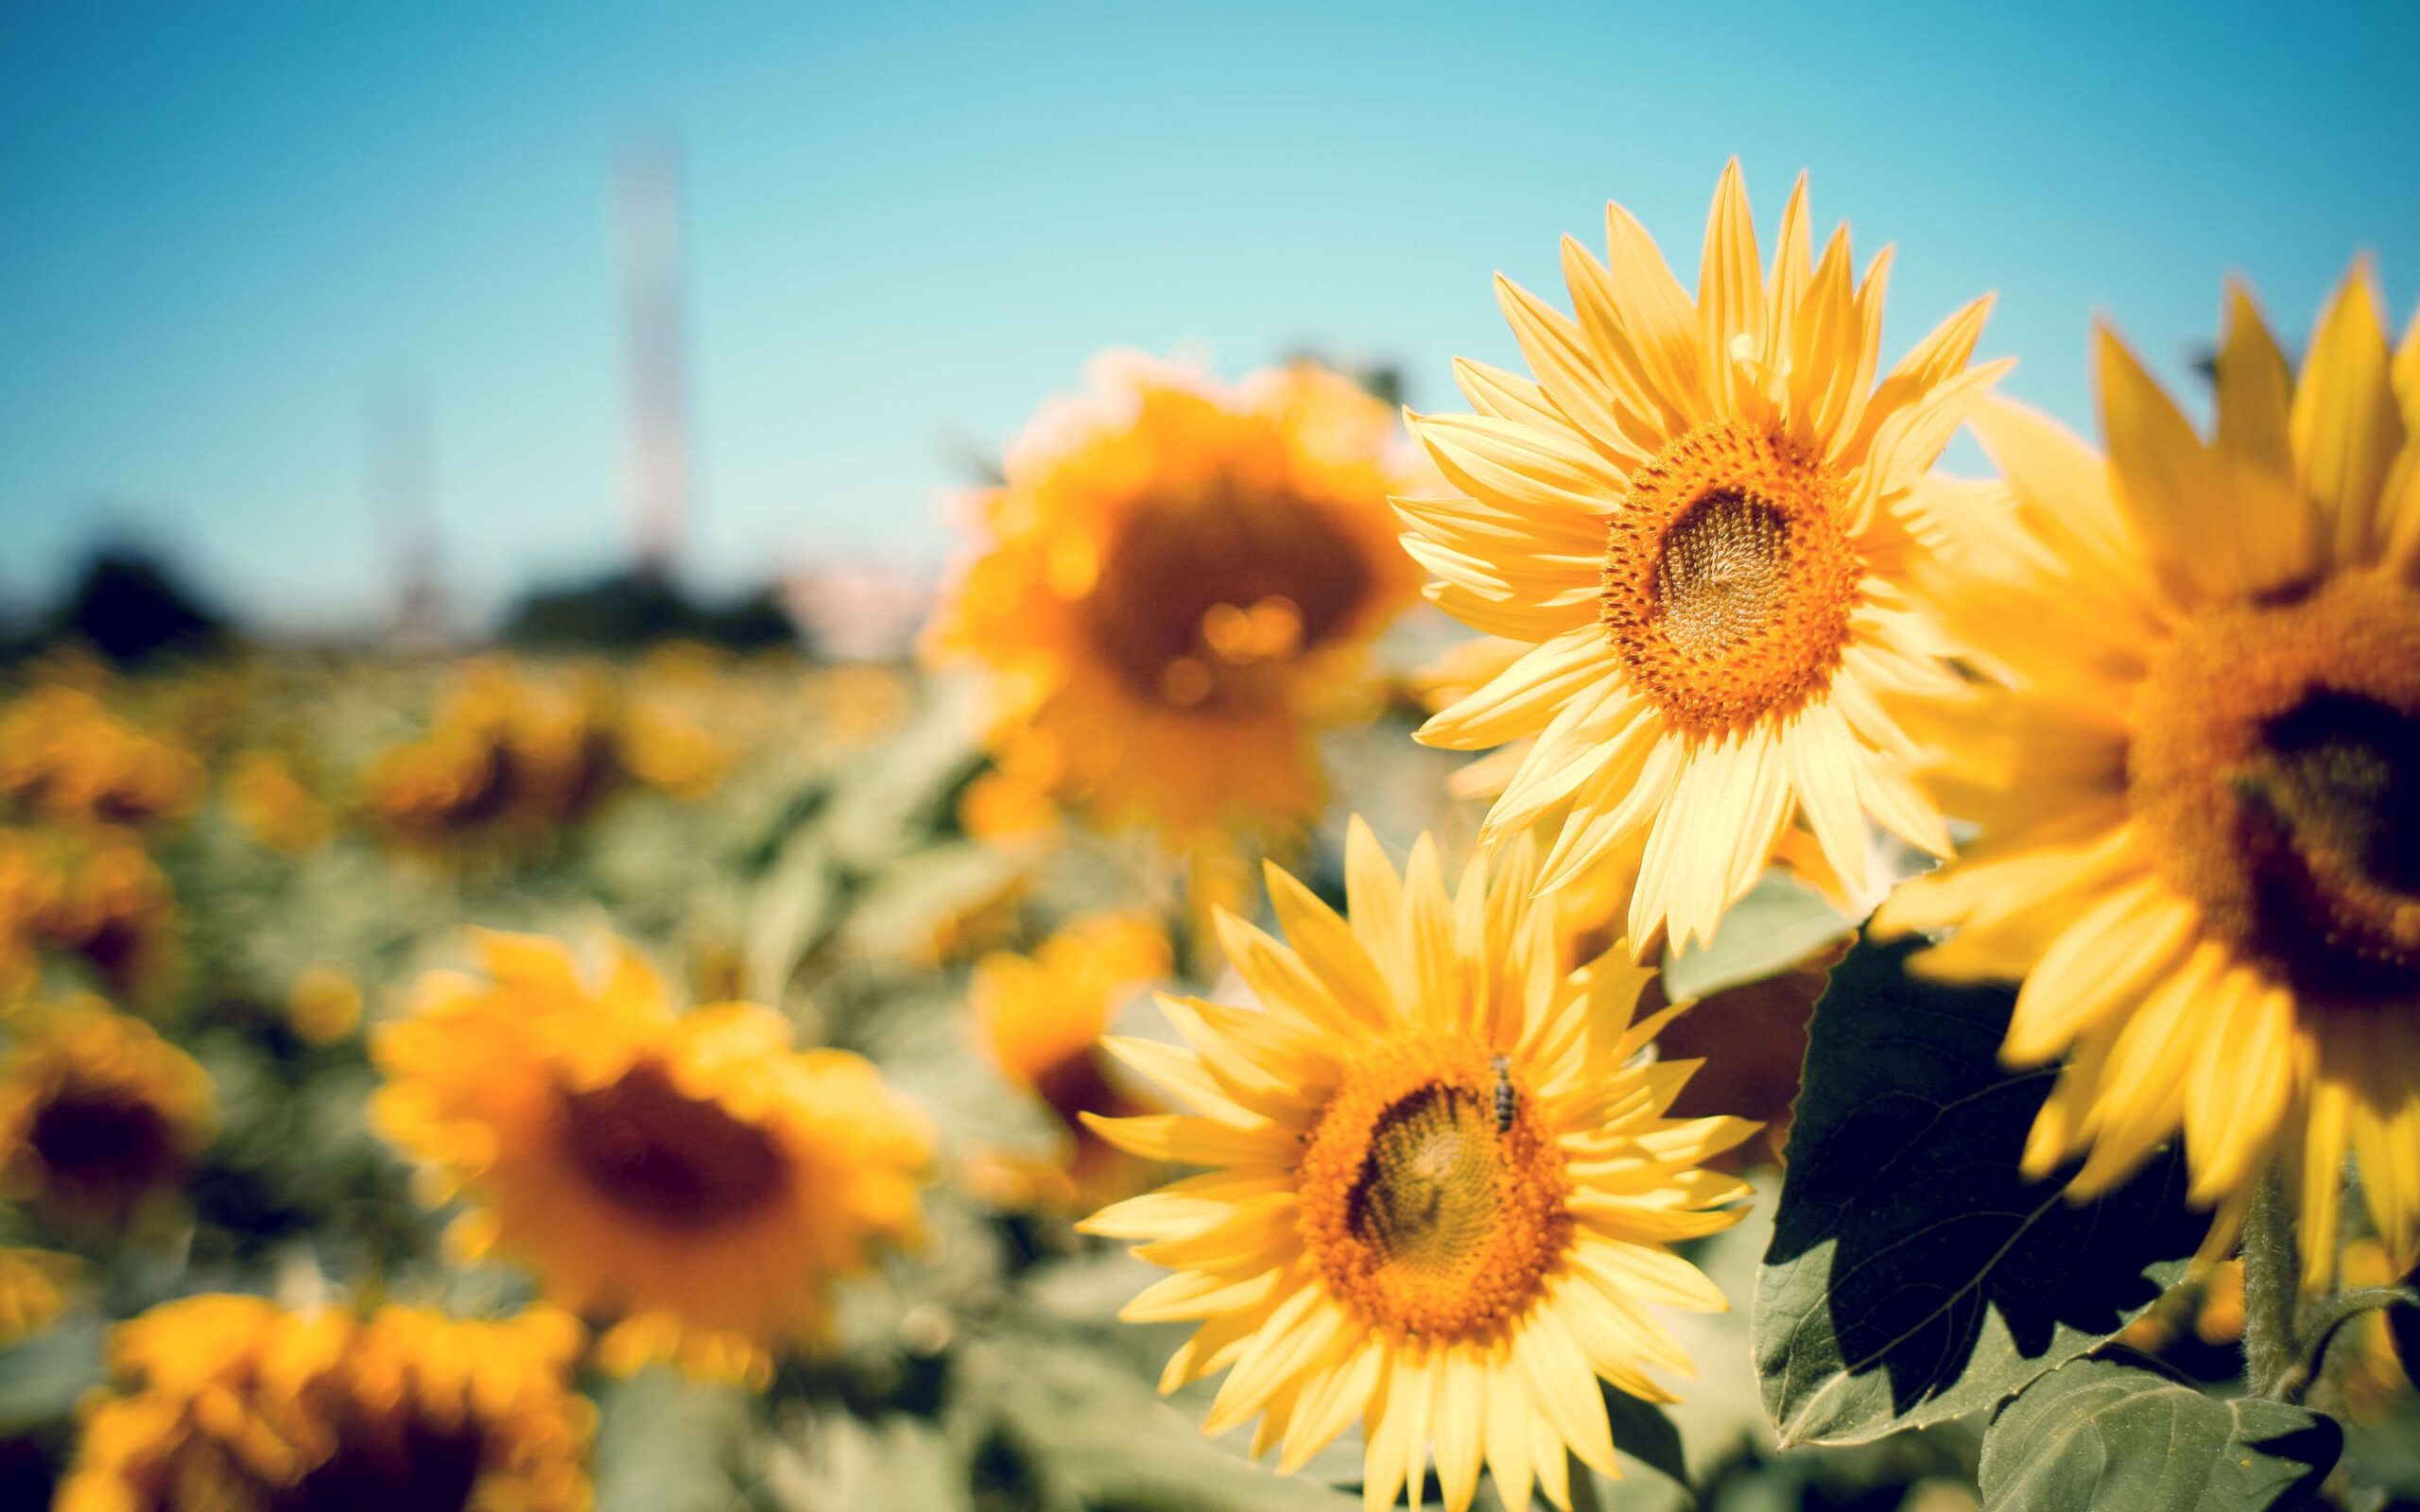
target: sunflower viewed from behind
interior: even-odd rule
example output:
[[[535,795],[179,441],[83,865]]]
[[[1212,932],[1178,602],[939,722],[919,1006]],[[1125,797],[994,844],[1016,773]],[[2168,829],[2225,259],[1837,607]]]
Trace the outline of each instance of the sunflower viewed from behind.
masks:
[[[423,1162],[428,1198],[467,1200],[457,1240],[473,1254],[493,1250],[533,1266],[556,1304],[619,1319],[601,1343],[601,1359],[614,1369],[666,1356],[703,1375],[764,1380],[774,1349],[822,1341],[834,1280],[868,1269],[881,1247],[916,1235],[929,1132],[862,1058],[843,1052],[795,1050],[787,1022],[762,1005],[729,1003],[676,1014],[657,976],[625,947],[598,984],[587,984],[562,945],[527,936],[481,935],[484,978],[436,972],[420,984],[418,1011],[378,1036],[374,1055],[388,1080],[372,1103],[376,1126]]]
[[[2273,1156],[2298,1193],[2308,1280],[2323,1284],[2334,1267],[2345,1158],[2356,1160],[2369,1213],[2401,1271],[2420,1257],[2420,333],[2393,359],[2378,299],[2358,266],[2324,310],[2297,377],[2243,291],[2228,297],[2212,437],[2204,441],[2116,336],[2102,330],[2094,350],[2107,460],[2043,418],[1996,404],[1975,425],[2018,500],[2009,530],[1958,557],[1955,627],[1999,683],[1959,718],[1945,799],[1981,832],[1961,861],[1902,888],[1878,917],[1884,928],[1957,930],[1927,960],[1942,974],[2023,976],[2003,1056],[2019,1066],[2067,1058],[2026,1154],[2036,1171],[2089,1151],[2074,1188],[2104,1191],[2181,1130],[2197,1199],[2237,1215]]]
[[[596,1414],[568,1384],[582,1335],[575,1319],[544,1310],[501,1322],[454,1321],[431,1310],[388,1306],[361,1315],[331,1309],[291,1314],[258,1297],[208,1295],[164,1304],[117,1328],[110,1345],[114,1383],[87,1399],[80,1446],[55,1505],[62,1512],[264,1512],[269,1509],[410,1508],[419,1512],[582,1512],[594,1502],[586,1464]]]
[[[1288,944],[1224,916],[1226,953],[1263,1007],[1162,998],[1187,1047],[1114,1038],[1108,1047],[1192,1112],[1093,1122],[1107,1139],[1140,1157],[1211,1168],[1088,1219],[1087,1230],[1139,1242],[1135,1254],[1176,1271],[1125,1309],[1129,1320],[1198,1323],[1163,1375],[1164,1390],[1226,1369],[1206,1429],[1219,1433],[1257,1415],[1254,1453],[1282,1446],[1281,1469],[1295,1469],[1357,1418],[1366,1437],[1365,1502],[1374,1510],[1421,1484],[1432,1449],[1447,1507],[1466,1508],[1485,1465],[1506,1506],[1527,1506],[1533,1484],[1560,1506],[1570,1504],[1566,1452],[1607,1474],[1618,1473],[1599,1383],[1656,1402],[1674,1399],[1649,1371],[1691,1372],[1654,1308],[1723,1309],[1720,1291],[1668,1246],[1734,1225],[1748,1187],[1702,1164],[1755,1130],[1739,1118],[1664,1116],[1696,1066],[1643,1054],[1677,1006],[1639,1019],[1633,1010],[1651,975],[1620,949],[1571,972],[1559,966],[1553,913],[1531,901],[1537,852],[1525,837],[1509,845],[1494,879],[1475,861],[1451,896],[1425,837],[1399,876],[1357,819],[1348,849],[1349,923],[1280,869],[1269,868],[1270,890]]]
[[[1417,575],[1396,547],[1387,499],[1411,478],[1388,409],[1340,376],[1307,365],[1260,374],[1231,390],[1200,374],[1121,353],[1094,364],[1094,392],[1047,406],[1005,457],[1003,484],[977,501],[973,552],[926,635],[932,658],[983,666],[993,679],[993,730],[1005,765],[1040,773],[1102,820],[1186,836],[1225,823],[1274,829],[1308,819],[1322,798],[1311,732],[1368,693],[1358,673],[1369,640],[1412,599]]]
[[[1862,887],[1868,820],[1937,855],[1948,848],[1940,816],[1908,775],[1918,751],[1889,707],[1894,694],[1947,690],[1933,627],[1908,588],[1942,505],[1923,480],[1971,404],[2003,366],[1967,367],[1990,301],[1979,300],[1945,321],[1876,383],[1888,249],[1857,280],[1843,226],[1813,260],[1804,179],[1786,208],[1770,277],[1761,261],[1737,163],[1718,186],[1694,301],[1674,279],[1646,231],[1619,205],[1609,206],[1607,263],[1566,237],[1563,259],[1576,319],[1500,278],[1499,299],[1535,379],[1463,360],[1456,372],[1475,414],[1411,416],[1409,425],[1461,498],[1398,500],[1408,550],[1437,576],[1428,596],[1473,628],[1524,644],[1519,660],[1422,728],[1425,743],[1472,750],[1535,737],[1488,817],[1490,844],[1546,818],[1560,831],[1541,876],[1550,891],[1645,836],[1627,929],[1635,948],[1704,939],[1799,823],[1839,891]]]

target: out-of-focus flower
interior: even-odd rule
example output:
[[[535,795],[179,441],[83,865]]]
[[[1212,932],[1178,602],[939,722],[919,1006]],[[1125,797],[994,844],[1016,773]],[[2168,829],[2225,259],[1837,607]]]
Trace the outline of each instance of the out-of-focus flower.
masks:
[[[1231,1366],[1204,1425],[1215,1434],[1259,1415],[1255,1454],[1283,1443],[1282,1469],[1300,1466],[1358,1416],[1363,1425],[1366,1504],[1382,1508],[1426,1475],[1432,1440],[1445,1506],[1468,1507],[1484,1463],[1505,1505],[1528,1505],[1533,1484],[1558,1505],[1569,1505],[1566,1451],[1605,1475],[1618,1474],[1599,1381],[1649,1401],[1673,1400],[1648,1370],[1689,1373],[1688,1356],[1643,1303],[1719,1312],[1721,1293],[1668,1246],[1736,1224],[1749,1188],[1703,1164],[1754,1133],[1746,1120],[1665,1116],[1694,1067],[1641,1054],[1679,1009],[1634,1015],[1651,971],[1632,966],[1626,943],[1576,972],[1559,963],[1553,913],[1532,903],[1538,851],[1526,835],[1510,843],[1494,878],[1475,862],[1451,898],[1426,837],[1400,877],[1357,820],[1347,844],[1348,922],[1275,868],[1269,878],[1286,945],[1228,916],[1226,954],[1264,1006],[1254,1011],[1163,997],[1189,1049],[1123,1039],[1108,1047],[1195,1112],[1095,1122],[1106,1139],[1137,1156],[1212,1169],[1091,1217],[1086,1230],[1144,1243],[1136,1253],[1177,1270],[1127,1307],[1129,1320],[1199,1322],[1162,1377],[1165,1389]]]
[[[919,1230],[920,1183],[931,1149],[926,1123],[890,1091],[870,1062],[840,1051],[795,1051],[788,1023],[768,1007],[730,1003],[676,1014],[658,977],[624,946],[600,983],[585,983],[563,946],[525,936],[481,935],[482,976],[436,972],[420,983],[416,1013],[378,1034],[374,1055],[388,1080],[372,1104],[375,1125],[421,1162],[428,1201],[467,1200],[454,1236],[468,1254],[494,1251],[531,1264],[562,1306],[620,1314],[600,1349],[607,1366],[622,1370],[666,1356],[703,1375],[764,1381],[771,1350],[824,1337],[834,1280],[866,1269],[879,1246],[910,1241]]]
[[[40,951],[54,950],[80,957],[113,995],[139,996],[164,972],[174,949],[175,901],[166,878],[133,833],[110,826],[76,826],[0,831],[0,991],[31,989]]]
[[[365,804],[387,828],[408,842],[424,846],[499,841],[510,844],[536,844],[594,811],[623,777],[616,756],[618,709],[612,685],[598,676],[575,676],[569,682],[527,677],[501,659],[483,659],[459,668],[439,704],[427,736],[383,752],[365,776]]]
[[[2349,1155],[2376,1229],[2402,1267],[2420,1256],[2420,392],[2397,395],[2385,320],[2366,270],[2356,267],[2323,311],[2297,378],[2245,292],[2230,294],[2217,369],[2216,433],[2206,443],[2112,332],[2094,344],[2107,459],[2048,420],[2008,404],[1985,409],[1975,428],[2014,493],[2015,513],[1993,534],[1977,533],[1947,563],[1950,623],[1989,681],[1945,721],[1944,798],[1981,832],[1964,859],[1904,886],[1877,915],[1877,928],[1958,931],[1919,961],[1945,976],[2022,976],[2002,1057],[2016,1067],[2064,1062],[2023,1157],[2034,1173],[2084,1155],[2073,1192],[2106,1192],[2182,1132],[2194,1201],[2216,1206],[2221,1242],[2275,1160],[2297,1194],[2308,1285],[2325,1286],[2334,1264]],[[2400,359],[2420,373],[2420,326]]]
[[[434,1310],[387,1306],[361,1315],[332,1310],[290,1314],[259,1297],[213,1294],[164,1304],[117,1328],[111,1344],[113,1383],[86,1402],[78,1452],[56,1503],[61,1512],[265,1512],[281,1508],[399,1507],[493,1512],[585,1512],[593,1498],[586,1464],[596,1414],[568,1384],[582,1335],[576,1319],[543,1310],[500,1322],[451,1320]]]
[[[216,1109],[208,1074],[193,1059],[141,1022],[91,1000],[22,1010],[9,1024],[9,1046],[0,1059],[0,1180],[9,1197],[107,1219],[130,1214],[150,1194],[178,1186],[213,1132]]]
[[[2348,1322],[2331,1349],[2330,1367],[2338,1371],[2348,1416],[2360,1424],[2384,1420],[2396,1398],[2413,1387],[2399,1358],[2386,1309],[2372,1309]],[[2341,1282],[2347,1289],[2394,1285],[2403,1279],[2403,1273],[2394,1268],[2384,1246],[2373,1238],[2348,1243],[2342,1257]]]
[[[969,987],[970,1008],[983,1050],[1009,1081],[1037,1097],[1063,1126],[1065,1146],[1057,1159],[1027,1172],[1031,1180],[1009,1182],[994,1194],[1015,1205],[1061,1206],[1077,1201],[1093,1207],[1132,1187],[1138,1164],[1104,1141],[1084,1121],[1084,1115],[1124,1116],[1147,1111],[1146,1105],[1116,1086],[1099,1041],[1120,1002],[1170,971],[1167,938],[1153,920],[1133,915],[1099,914],[1073,919],[1028,955],[995,952],[977,962]],[[1011,1172],[1026,1169],[1006,1160],[994,1169]]]
[[[994,745],[1018,753],[1012,764],[1112,824],[1143,824],[1173,835],[1230,825],[1290,827],[1314,814],[1322,790],[1311,733],[1375,695],[1363,672],[1368,642],[1413,598],[1416,575],[1397,546],[1386,497],[1411,481],[1389,410],[1339,375],[1306,366],[1262,374],[1231,391],[1200,375],[1131,357],[1096,363],[1094,393],[1047,406],[1005,458],[1006,483],[977,502],[973,550],[925,638],[934,660],[978,664],[992,676]]]
[[[298,775],[292,761],[280,751],[255,747],[237,753],[230,764],[224,784],[227,803],[240,825],[263,846],[289,854],[302,854],[323,845],[333,831],[333,815]]]
[[[45,1332],[68,1305],[70,1288],[81,1268],[72,1256],[26,1247],[0,1247],[0,1350]]]
[[[1862,885],[1869,819],[1938,855],[1948,850],[1942,819],[1906,772],[1919,752],[1883,701],[1905,691],[1954,691],[1932,624],[1909,593],[1938,512],[1967,497],[1919,487],[1965,412],[2003,365],[1967,369],[1989,301],[1969,304],[1875,384],[1883,296],[1882,261],[1857,284],[1843,228],[1812,266],[1804,180],[1786,207],[1770,281],[1763,270],[1737,163],[1718,185],[1694,304],[1635,218],[1608,207],[1609,265],[1566,238],[1564,258],[1576,320],[1502,280],[1498,293],[1535,381],[1466,361],[1456,371],[1475,415],[1412,417],[1410,428],[1461,498],[1399,500],[1409,550],[1437,576],[1431,599],[1477,630],[1524,644],[1518,662],[1422,727],[1423,742],[1473,751],[1533,739],[1487,820],[1490,845],[1547,820],[1557,832],[1542,885],[1558,889],[1645,834],[1626,930],[1636,949],[1710,938],[1721,913],[1755,882],[1797,819],[1851,892]]]
[[[665,699],[631,700],[620,718],[616,757],[633,779],[676,799],[694,800],[709,795],[729,774],[734,754],[703,727],[675,711]]]
[[[958,816],[961,830],[971,838],[998,843],[1011,842],[1046,834],[1057,828],[1063,817],[1046,782],[1035,781],[1024,774],[997,768],[981,773],[969,783],[959,799]]]
[[[350,1037],[359,1025],[365,997],[358,980],[349,971],[338,966],[320,964],[304,968],[291,984],[286,1004],[287,1023],[298,1037],[312,1044],[329,1045]]]
[[[31,689],[0,712],[0,795],[24,815],[37,818],[139,823],[183,815],[195,805],[203,785],[202,766],[190,753],[148,734],[111,712],[90,690],[52,683]]]

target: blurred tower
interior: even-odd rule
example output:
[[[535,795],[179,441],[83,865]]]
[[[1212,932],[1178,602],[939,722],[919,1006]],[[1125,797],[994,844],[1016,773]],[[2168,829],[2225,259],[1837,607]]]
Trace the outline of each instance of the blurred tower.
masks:
[[[615,221],[623,296],[629,413],[628,492],[636,530],[637,565],[642,574],[667,576],[682,548],[688,506],[682,283],[680,262],[680,168],[677,149],[665,141],[630,148],[619,161],[615,183]]]
[[[434,502],[433,427],[426,383],[411,377],[372,396],[364,410],[368,490],[374,513],[380,518],[394,573],[392,640],[406,645],[431,646],[444,640],[444,601],[439,578],[439,529]]]

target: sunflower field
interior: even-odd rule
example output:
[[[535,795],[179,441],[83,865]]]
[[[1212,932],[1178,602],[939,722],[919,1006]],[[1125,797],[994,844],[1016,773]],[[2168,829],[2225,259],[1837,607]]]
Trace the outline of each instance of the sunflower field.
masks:
[[[2223,297],[2204,427],[2105,328],[2091,334],[2100,435],[2087,440],[1997,393],[1980,298],[1885,351],[1888,251],[1862,262],[1797,189],[1760,237],[1736,163],[1718,182],[1693,287],[1618,203],[1551,297],[1498,281],[1527,371],[1457,363],[1462,408],[1407,413],[1309,361],[1227,382],[1182,363],[1112,352],[1040,408],[956,520],[961,552],[910,660],[850,663],[675,642],[626,657],[255,646],[126,668],[70,644],[15,661],[0,713],[0,1505],[81,1512],[1309,1512],[1354,1507],[2109,1512],[2420,1507],[2420,320],[2399,336],[2359,264],[2292,358],[2243,288]],[[1980,442],[1987,476],[1940,469],[1960,433]]]

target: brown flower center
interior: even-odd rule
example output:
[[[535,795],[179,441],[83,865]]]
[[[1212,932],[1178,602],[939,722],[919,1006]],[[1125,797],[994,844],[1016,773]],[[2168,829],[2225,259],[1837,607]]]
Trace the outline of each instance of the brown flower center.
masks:
[[[1683,733],[1709,739],[1789,713],[1824,690],[1841,662],[1863,567],[1841,522],[1843,482],[1812,453],[1734,421],[1699,424],[1632,474],[1630,496],[1611,519],[1601,579],[1600,619],[1630,678]]]
[[[560,1106],[561,1137],[572,1161],[603,1194],[641,1220],[681,1231],[710,1228],[753,1212],[773,1194],[786,1176],[786,1160],[764,1129],[736,1118],[715,1102],[691,1097],[678,1089],[661,1064],[640,1060],[612,1083],[593,1091],[563,1092]]]
[[[70,1086],[38,1106],[27,1131],[27,1144],[45,1169],[48,1188],[64,1199],[79,1204],[113,1206],[128,1202],[151,1188],[173,1183],[182,1168],[168,1119],[149,1102],[104,1089]]]
[[[2201,907],[2205,927],[2305,997],[2326,1002],[2408,1002],[2420,995],[2420,593],[2381,574],[2338,577],[2306,593],[2205,610],[2158,654],[2137,696],[2128,762],[2128,798],[2166,879]]]
[[[1397,1337],[1451,1341],[1491,1338],[1528,1308],[1568,1246],[1571,1221],[1564,1207],[1572,1188],[1561,1150],[1543,1128],[1520,1073],[1467,1038],[1414,1034],[1382,1046],[1356,1065],[1322,1110],[1309,1137],[1300,1174],[1302,1226],[1305,1243],[1336,1295],[1365,1320]]]
[[[337,1442],[331,1455],[290,1486],[270,1489],[264,1503],[272,1512],[455,1512],[471,1507],[489,1443],[475,1420],[444,1425],[424,1420],[418,1412],[385,1413],[348,1404],[336,1415]]]
[[[1280,697],[1287,665],[1344,631],[1373,586],[1358,544],[1314,501],[1267,491],[1222,472],[1203,488],[1141,504],[1112,541],[1080,613],[1095,648],[1121,683],[1139,697],[1188,712],[1253,713]]]

